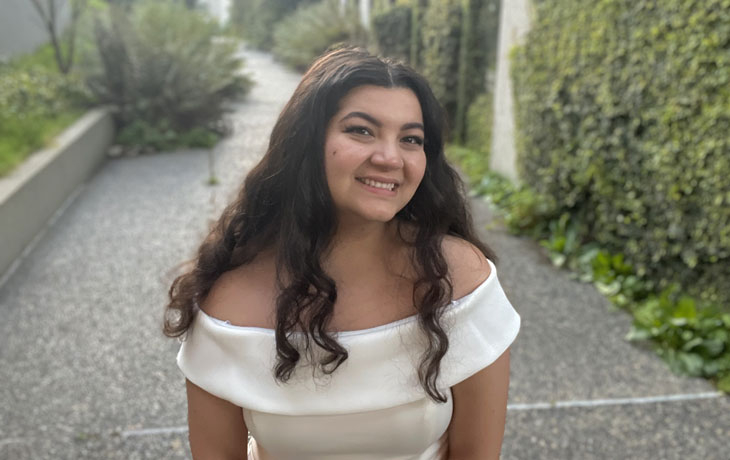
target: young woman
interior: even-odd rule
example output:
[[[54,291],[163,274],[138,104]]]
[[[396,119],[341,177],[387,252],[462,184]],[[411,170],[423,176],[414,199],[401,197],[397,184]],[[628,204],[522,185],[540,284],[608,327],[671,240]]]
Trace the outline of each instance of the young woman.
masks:
[[[191,451],[196,459],[419,459],[498,459],[504,430],[509,376],[509,347],[519,331],[519,318],[504,294],[496,276],[493,252],[480,241],[473,230],[460,179],[443,157],[443,113],[426,81],[409,68],[358,49],[340,49],[322,56],[308,70],[274,126],[265,157],[248,175],[236,201],[229,205],[200,248],[193,269],[174,280],[166,313],[165,334],[185,337],[177,361],[186,378]]]

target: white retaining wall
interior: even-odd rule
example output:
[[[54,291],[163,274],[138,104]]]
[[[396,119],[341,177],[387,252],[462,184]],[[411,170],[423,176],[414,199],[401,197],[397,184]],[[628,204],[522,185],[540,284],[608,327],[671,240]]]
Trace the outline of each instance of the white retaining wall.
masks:
[[[516,162],[517,156],[515,144],[515,127],[513,101],[513,88],[510,75],[510,65],[509,54],[511,49],[523,40],[529,30],[530,20],[530,0],[502,0],[498,44],[494,107],[494,120],[490,161],[490,168],[506,176],[514,182],[518,181]]]
[[[98,169],[106,158],[106,151],[114,137],[114,125],[112,117],[106,109],[96,109],[89,112],[57,137],[53,147],[33,154],[23,163],[7,176],[0,178],[0,286],[6,274],[14,270],[14,263],[19,260],[25,249],[72,193]]]

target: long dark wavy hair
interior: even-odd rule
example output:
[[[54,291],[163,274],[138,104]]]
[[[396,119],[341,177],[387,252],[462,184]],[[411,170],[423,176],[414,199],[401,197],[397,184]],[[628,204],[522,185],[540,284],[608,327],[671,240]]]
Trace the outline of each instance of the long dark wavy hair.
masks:
[[[277,287],[275,339],[277,356],[274,372],[278,381],[285,382],[290,378],[303,353],[312,353],[312,340],[324,353],[312,364],[326,374],[331,374],[347,359],[348,353],[328,328],[337,298],[337,284],[322,268],[321,258],[331,241],[336,227],[336,215],[324,171],[324,147],[326,127],[338,109],[341,99],[353,89],[365,85],[411,89],[420,102],[425,130],[424,148],[427,160],[424,177],[411,200],[395,217],[398,223],[407,223],[415,230],[406,237],[398,225],[400,237],[412,247],[412,263],[417,277],[412,295],[421,329],[427,340],[418,371],[419,379],[426,393],[435,401],[444,402],[448,399],[437,387],[440,364],[450,342],[440,320],[452,297],[452,286],[448,278],[448,266],[440,245],[445,235],[453,235],[475,244],[490,260],[496,260],[495,254],[476,236],[468,210],[462,180],[444,158],[443,141],[445,122],[443,111],[425,79],[406,65],[374,56],[359,48],[343,48],[326,53],[312,64],[281,113],[272,131],[268,148],[261,162],[250,171],[236,200],[227,206],[199,248],[191,269],[174,280],[169,290],[170,301],[165,310],[164,333],[171,337],[180,337],[189,329],[198,308],[216,280],[225,272],[250,262],[262,251],[273,248],[276,254]],[[304,332],[304,343],[294,341],[294,331]]]

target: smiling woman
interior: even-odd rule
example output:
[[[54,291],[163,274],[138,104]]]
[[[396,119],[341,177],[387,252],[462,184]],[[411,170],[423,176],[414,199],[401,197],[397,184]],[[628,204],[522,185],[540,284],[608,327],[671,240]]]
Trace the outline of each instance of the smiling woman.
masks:
[[[415,94],[408,88],[386,88],[367,85],[355,89],[342,99],[339,110],[331,119],[326,132],[324,151],[327,183],[337,214],[338,223],[341,227],[344,221],[365,220],[390,221],[412,198],[423,177],[426,165],[426,158],[423,146],[424,131],[420,104]]]
[[[193,268],[173,281],[166,313],[165,334],[185,337],[177,361],[187,380],[191,452],[195,458],[316,459],[498,459],[504,430],[509,372],[509,349],[521,322],[499,284],[492,251],[475,236],[459,176],[445,161],[443,151],[443,113],[427,82],[410,68],[357,49],[339,49],[322,56],[308,70],[274,126],[266,155],[247,177],[237,200],[228,206],[201,246]],[[247,432],[253,435],[246,451]]]

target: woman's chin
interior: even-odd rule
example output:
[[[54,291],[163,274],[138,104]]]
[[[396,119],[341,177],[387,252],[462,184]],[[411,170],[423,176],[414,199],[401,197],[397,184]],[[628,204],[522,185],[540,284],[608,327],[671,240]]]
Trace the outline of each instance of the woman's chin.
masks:
[[[376,211],[353,213],[345,214],[341,216],[341,221],[346,222],[362,224],[386,224],[394,220],[396,216],[397,212],[382,210],[384,211]]]

